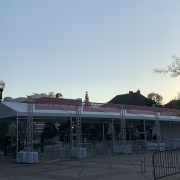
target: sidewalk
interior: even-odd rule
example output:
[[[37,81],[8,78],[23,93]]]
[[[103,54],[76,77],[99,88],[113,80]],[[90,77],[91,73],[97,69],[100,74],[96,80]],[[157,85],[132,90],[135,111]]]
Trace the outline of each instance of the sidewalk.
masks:
[[[80,161],[65,161],[61,164],[56,163],[58,162],[53,162],[45,164],[44,168],[42,167],[42,163],[34,164],[22,164],[14,163],[14,159],[2,159],[0,162],[0,180],[54,180],[58,179],[65,180],[153,180],[152,167],[146,167],[146,173],[140,173],[141,169],[140,166],[126,165],[113,164],[112,169],[108,169],[107,164],[95,163],[87,163],[85,167],[80,167]],[[180,180],[180,174],[176,175],[171,176],[161,179],[168,180]]]

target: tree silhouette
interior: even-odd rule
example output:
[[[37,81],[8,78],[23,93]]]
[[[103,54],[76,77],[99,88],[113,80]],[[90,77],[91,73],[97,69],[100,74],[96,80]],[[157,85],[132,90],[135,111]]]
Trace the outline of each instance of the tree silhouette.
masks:
[[[51,137],[51,138],[56,136],[58,132],[57,127],[56,129],[55,123],[51,122],[45,122],[45,126],[42,133],[42,136],[46,138],[47,137]]]
[[[162,103],[163,98],[160,94],[152,92],[148,94],[147,97],[147,98],[152,100],[156,102],[158,104],[156,105],[161,105]]]
[[[165,74],[169,72],[172,74],[169,76],[174,77],[180,76],[180,57],[174,56],[171,57],[174,59],[171,65],[168,65],[167,68],[158,69],[160,68],[158,68],[154,69],[155,74],[156,73],[160,73],[161,75],[161,73]]]

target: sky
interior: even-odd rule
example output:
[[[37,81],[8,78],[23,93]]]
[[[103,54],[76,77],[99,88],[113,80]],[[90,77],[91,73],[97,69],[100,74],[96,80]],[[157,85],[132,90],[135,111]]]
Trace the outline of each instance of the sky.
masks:
[[[153,92],[157,93],[163,96],[163,103],[167,103],[176,96],[180,89],[180,77],[172,78],[167,74],[155,74],[152,69],[165,67],[173,62],[172,55],[180,56],[180,0],[174,0],[173,1],[167,0],[95,0],[20,0],[0,0],[0,80],[3,80],[6,84],[2,97],[25,97],[34,93],[62,93],[63,97],[72,99],[81,98],[84,100],[86,91],[88,91],[90,101],[103,103],[107,102],[117,95],[129,93],[129,91],[135,92],[139,89],[142,95],[147,96],[148,93]]]

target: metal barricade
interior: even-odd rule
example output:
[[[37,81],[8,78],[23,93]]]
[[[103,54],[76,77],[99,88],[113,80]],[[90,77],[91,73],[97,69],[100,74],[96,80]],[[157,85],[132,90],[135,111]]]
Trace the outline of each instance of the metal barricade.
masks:
[[[143,155],[141,151],[141,147],[136,145],[115,145],[111,147],[111,163],[114,164],[119,164],[136,165],[141,165],[142,161],[144,161],[144,159]]]
[[[180,139],[171,139],[170,142],[171,142],[171,146],[175,148],[180,148]]]
[[[157,179],[180,173],[180,149],[174,149],[172,150],[161,151],[155,152],[153,154],[153,165],[154,179]]]
[[[71,153],[71,148],[70,144],[66,144],[62,146],[62,152],[63,150],[62,156],[62,160],[70,160],[72,158]]]
[[[144,158],[145,162],[145,166],[151,166],[151,168],[153,164],[152,163],[152,157],[153,153],[160,150],[160,147],[158,146],[145,146],[143,150],[142,151]]]
[[[56,161],[61,161],[63,156],[63,150],[61,146],[47,146],[44,148],[43,159],[43,166],[44,168],[44,164],[49,162]]]
[[[144,156],[145,164],[145,166],[151,166],[151,167],[153,166],[152,157],[154,152],[164,151],[166,150],[173,149],[173,147],[169,147],[168,145],[168,147],[162,146],[146,146],[142,152]]]
[[[107,147],[109,146],[107,146],[102,143],[97,143],[99,144],[89,146],[87,150],[87,154],[86,158],[81,159],[83,160],[83,167],[85,163],[86,165],[87,163],[88,162],[102,163],[106,163],[108,164],[108,168],[110,168],[110,149]]]
[[[142,151],[141,146],[135,145],[128,145],[129,143],[126,144],[122,143],[117,143],[116,142],[114,146],[110,145],[109,146],[105,145],[107,143],[101,142],[94,145],[92,144],[94,143],[81,143],[81,145],[77,147],[71,147],[68,143],[63,146],[46,146],[44,149],[43,164],[49,162],[54,161],[58,161],[62,162],[62,160],[67,160],[78,161],[82,164],[80,165],[83,166],[89,162],[100,163],[107,163],[109,169],[114,164],[136,165],[141,166],[141,172],[145,172],[146,170],[146,166],[152,167],[153,166],[152,161],[152,156],[154,152],[165,151],[165,146],[148,146],[143,148],[143,150]]]

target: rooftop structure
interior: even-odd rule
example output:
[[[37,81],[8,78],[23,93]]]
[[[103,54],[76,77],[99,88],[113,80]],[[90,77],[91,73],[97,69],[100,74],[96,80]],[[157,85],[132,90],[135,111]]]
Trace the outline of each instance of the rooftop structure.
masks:
[[[153,107],[151,106],[156,105],[156,102],[152,100],[147,98],[141,94],[140,95],[140,90],[137,90],[137,92],[129,91],[129,93],[115,96],[115,97],[108,102],[108,103],[117,104],[135,105],[140,106],[148,106]]]
[[[180,109],[180,100],[172,100],[170,101],[166,104],[164,106],[165,108],[174,109]]]

